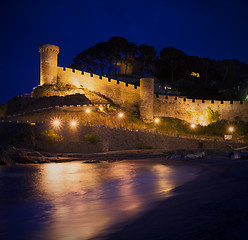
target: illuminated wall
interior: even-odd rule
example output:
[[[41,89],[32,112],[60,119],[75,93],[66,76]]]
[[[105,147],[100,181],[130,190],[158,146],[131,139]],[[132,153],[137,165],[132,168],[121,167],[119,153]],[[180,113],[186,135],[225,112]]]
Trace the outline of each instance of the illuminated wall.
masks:
[[[58,67],[58,82],[61,82],[65,84],[70,84],[78,87],[85,88],[89,90],[97,92],[109,98],[117,104],[134,103],[139,103],[140,99],[140,88],[134,85],[112,79],[109,79],[105,77],[100,77],[99,75],[91,74],[87,72],[83,72],[67,68]]]
[[[213,111],[218,111],[221,119],[233,120],[235,117],[239,117],[243,120],[248,122],[248,102],[246,101],[242,103],[235,101],[231,102],[227,101],[195,100],[172,96],[156,95],[153,94],[154,82],[152,78],[147,78],[141,79],[141,87],[137,86],[113,79],[109,79],[105,77],[76,70],[69,68],[57,67],[57,56],[59,49],[57,46],[45,44],[40,46],[41,60],[41,74],[40,85],[61,83],[76,86],[76,90],[73,90],[73,93],[84,93],[83,89],[87,89],[96,92],[109,98],[116,104],[133,105],[139,105],[141,118],[143,119],[152,120],[154,116],[159,117],[172,117],[181,119],[189,122],[198,123],[204,125],[210,122],[209,116],[207,110],[209,106]],[[49,91],[49,95],[65,95],[65,93],[53,92]],[[70,91],[68,94],[72,94]]]
[[[232,120],[236,117],[240,117],[243,120],[248,122],[248,102],[232,101],[203,100],[195,99],[196,100],[186,98],[171,96],[158,95],[154,95],[154,116],[159,117],[170,117],[177,118],[188,121],[188,122],[197,123],[204,125],[208,124],[210,120],[207,108],[210,107],[214,111],[218,111],[220,115],[220,119]]]

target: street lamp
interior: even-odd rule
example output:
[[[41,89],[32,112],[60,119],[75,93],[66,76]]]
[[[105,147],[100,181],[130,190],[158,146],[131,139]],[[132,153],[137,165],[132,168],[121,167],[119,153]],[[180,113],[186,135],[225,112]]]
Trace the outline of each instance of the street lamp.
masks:
[[[73,119],[70,123],[71,127],[74,128],[77,126],[77,122],[74,120]]]
[[[196,127],[197,126],[193,123],[192,122],[191,126],[190,126],[193,131],[193,139],[195,137],[194,134],[195,132],[194,131]]]
[[[123,113],[119,113],[118,115],[121,119],[122,117],[123,119],[124,115]]]
[[[55,127],[59,127],[60,123],[61,124],[59,119],[55,119],[54,121],[53,119],[53,124]]]
[[[122,119],[124,116],[124,114],[123,113],[119,113],[118,116],[120,119],[120,129],[122,126]]]
[[[230,126],[228,129],[228,130],[230,133],[234,132],[234,127]]]
[[[160,119],[159,118],[155,118],[154,122],[155,120],[155,123],[159,123],[160,121]]]

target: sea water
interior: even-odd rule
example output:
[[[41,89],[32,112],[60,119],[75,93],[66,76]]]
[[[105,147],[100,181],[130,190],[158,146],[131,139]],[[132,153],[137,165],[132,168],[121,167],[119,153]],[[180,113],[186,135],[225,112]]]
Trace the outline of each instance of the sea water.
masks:
[[[17,240],[39,239],[46,240],[53,240],[57,239],[64,240],[78,240],[89,239],[103,235],[113,230],[122,223],[132,220],[136,218],[145,211],[153,206],[155,202],[170,197],[173,193],[172,189],[194,179],[199,173],[199,169],[191,166],[170,166],[161,161],[154,159],[148,159],[144,160],[130,160],[110,163],[106,162],[96,163],[87,163],[77,162],[30,165],[0,166],[0,239]]]

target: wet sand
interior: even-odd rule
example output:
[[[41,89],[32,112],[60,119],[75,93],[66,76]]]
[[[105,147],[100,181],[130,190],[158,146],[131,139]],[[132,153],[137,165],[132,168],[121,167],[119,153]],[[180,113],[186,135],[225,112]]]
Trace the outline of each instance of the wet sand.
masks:
[[[172,160],[166,160],[166,164],[171,165],[193,165],[201,167],[202,170],[200,176],[188,183],[173,190],[175,195],[161,202],[154,208],[132,222],[127,223],[124,227],[117,229],[121,226],[115,226],[110,230],[115,231],[105,239],[117,240],[126,239],[159,239],[174,240],[178,239],[203,240],[222,239],[229,240],[239,240],[248,239],[248,160],[234,160],[223,157],[216,157],[212,156],[200,160],[186,161],[182,161],[178,159]]]

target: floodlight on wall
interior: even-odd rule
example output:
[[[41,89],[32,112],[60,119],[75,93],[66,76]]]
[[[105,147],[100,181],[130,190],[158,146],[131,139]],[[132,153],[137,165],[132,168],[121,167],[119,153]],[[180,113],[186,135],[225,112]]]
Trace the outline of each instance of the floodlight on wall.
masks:
[[[118,117],[123,118],[124,116],[124,114],[123,113],[119,113],[118,116]]]
[[[159,118],[155,118],[154,121],[155,123],[159,123],[160,121],[160,119]]]

